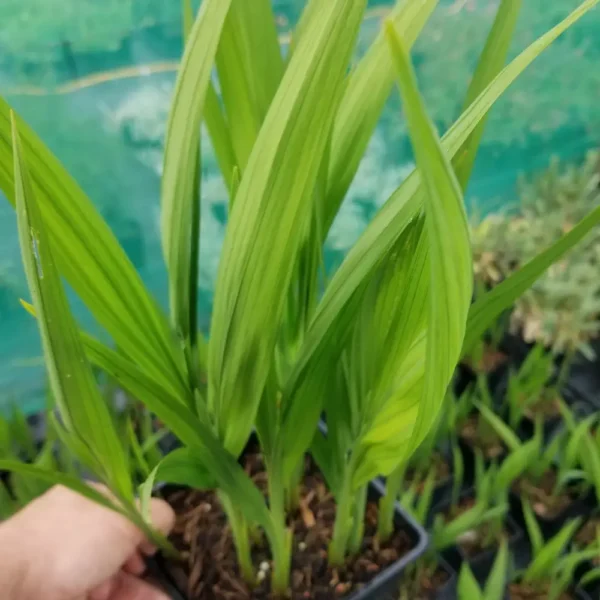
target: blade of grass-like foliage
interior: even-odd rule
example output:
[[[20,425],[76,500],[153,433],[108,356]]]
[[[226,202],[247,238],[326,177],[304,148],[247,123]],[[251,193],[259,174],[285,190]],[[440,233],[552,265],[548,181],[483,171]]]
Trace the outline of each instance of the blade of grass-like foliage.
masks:
[[[328,185],[323,214],[323,236],[326,236],[346,194],[355,176],[386,102],[394,86],[394,69],[383,32],[381,32],[351,74],[337,114],[332,134],[331,156],[329,164]],[[394,23],[409,49],[413,45],[437,4],[438,0],[399,1],[389,17]]]
[[[182,396],[186,394],[183,358],[173,340],[166,320],[144,287],[140,277],[109,229],[87,197],[58,161],[39,139],[21,120],[17,118],[22,143],[27,156],[33,190],[51,241],[58,268],[98,321],[108,332],[120,348],[137,362],[179,388]],[[0,187],[11,203],[15,204],[12,142],[10,106],[0,97]]]
[[[396,69],[407,122],[416,160],[425,187],[425,225],[428,237],[430,278],[429,285],[429,313],[427,330],[426,377],[411,445],[412,449],[420,444],[437,415],[459,358],[464,336],[467,317],[472,295],[472,260],[468,226],[460,186],[428,116],[417,88],[416,77],[402,40],[398,36],[391,22],[386,22],[386,32]]]
[[[517,271],[492,289],[479,297],[470,309],[468,325],[468,332],[465,338],[463,349],[463,355],[467,353],[475,342],[479,339],[503,311],[510,307],[519,296],[530,287],[548,268],[562,257],[600,223],[600,206],[593,210],[572,229],[551,246]]]
[[[494,430],[511,451],[517,450],[522,446],[522,442],[512,429],[496,414],[486,406],[480,403],[476,403],[477,408],[481,416],[491,425]]]
[[[472,572],[467,561],[464,561],[461,568],[459,576],[457,589],[458,595],[458,600],[485,600],[480,589],[479,585]]]
[[[483,596],[484,600],[501,600],[504,598],[507,576],[509,565],[509,553],[507,540],[503,538],[500,543],[498,551],[490,574],[485,584]]]
[[[496,16],[469,87],[463,107],[466,110],[504,66],[517,22],[523,0],[502,0],[497,12]],[[456,156],[454,163],[455,172],[462,189],[466,189],[484,131],[487,118],[487,114],[481,120]]]
[[[243,174],[261,126],[283,75],[283,61],[279,45],[276,26],[270,0],[233,0],[223,31],[217,54],[217,67],[221,93],[236,155],[236,163]]]
[[[91,501],[117,513],[134,522],[137,527],[142,530],[151,542],[168,553],[173,553],[173,548],[163,535],[156,531],[150,523],[143,519],[133,504],[128,503],[121,505],[113,501],[106,495],[94,487],[85,483],[75,476],[48,470],[38,466],[26,464],[18,461],[0,460],[0,469],[41,481],[50,486],[61,485],[83,496]]]
[[[13,118],[13,151],[15,159],[15,194],[20,245],[24,266],[38,321],[51,389],[67,430],[87,448],[94,461],[95,473],[105,481],[117,495],[125,499],[132,499],[133,493],[126,457],[108,408],[98,389],[90,367],[86,360],[78,331],[70,313],[65,293],[56,269],[41,213],[35,200],[20,142],[16,121]]]
[[[219,488],[229,496],[240,500],[240,507],[250,522],[256,522],[270,532],[271,520],[263,497],[234,457],[227,451],[207,424],[199,419],[194,412],[163,389],[153,380],[141,371],[125,357],[101,344],[95,344],[89,338],[86,345],[92,362],[112,377],[123,388],[145,405],[150,412],[154,413],[185,446],[193,454],[188,468],[192,479],[187,483],[192,486],[197,479],[197,468],[199,457],[203,457],[202,463],[217,483]]]
[[[186,448],[179,448],[166,455],[158,465],[156,479],[161,482],[180,485],[190,486],[196,489],[214,489],[217,485],[217,481],[208,471],[202,462],[198,460],[190,449]]]
[[[212,69],[223,26],[232,0],[207,0],[202,3],[197,20],[191,29],[178,75],[167,126],[161,189],[161,223],[163,251],[169,274],[169,291],[172,323],[185,348],[190,378],[194,381],[197,326],[197,291],[200,213],[200,130],[207,91],[209,87]]]
[[[310,31],[305,33],[290,61],[241,179],[226,234],[216,286],[209,355],[209,398],[216,414],[220,434],[228,449],[236,454],[241,450],[251,430],[266,380],[272,365],[272,358],[287,298],[293,265],[303,242],[313,207],[311,200],[327,138],[323,133],[330,130],[335,108],[330,99],[338,92],[351,55],[365,5],[365,0],[327,2],[319,0],[319,18],[311,21]]]
[[[330,282],[318,307],[295,364],[287,379],[283,396],[286,422],[298,424],[299,415],[305,414],[307,403],[318,404],[319,396],[314,378],[327,359],[327,349],[336,345],[333,341],[348,334],[360,304],[356,301],[359,291],[394,245],[407,226],[420,212],[423,199],[419,174],[415,171],[388,200],[351,250]],[[596,4],[599,0],[588,0],[565,19],[532,44],[508,65],[477,98],[443,138],[444,149],[450,157],[454,157],[496,101],[512,83],[552,42]],[[399,448],[393,447],[387,454],[392,470],[394,457],[399,455]],[[413,348],[416,355],[424,353],[424,344],[415,344]],[[421,393],[413,386],[408,386],[407,392],[413,396]],[[309,385],[305,378],[309,372],[314,381]],[[387,438],[383,421],[379,433]],[[412,361],[415,365],[425,358],[416,356]],[[322,368],[322,377],[328,377],[327,369]],[[317,406],[314,411],[317,416],[321,408]]]
[[[205,122],[219,166],[220,170],[230,194],[231,199],[234,195],[234,173],[237,169],[237,165],[235,153],[232,142],[229,126],[223,114],[219,99],[213,85],[210,85],[207,92],[204,110],[204,114]]]
[[[532,583],[546,580],[548,576],[552,573],[554,564],[563,551],[572,537],[579,527],[582,519],[578,518],[567,523],[551,540],[541,547],[534,557],[532,561],[525,571],[523,577],[523,581],[527,583]],[[528,505],[524,504],[524,511]]]

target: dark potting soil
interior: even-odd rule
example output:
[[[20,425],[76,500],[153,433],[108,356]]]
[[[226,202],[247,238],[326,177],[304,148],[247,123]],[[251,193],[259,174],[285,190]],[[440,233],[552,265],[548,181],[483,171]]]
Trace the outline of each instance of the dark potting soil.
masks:
[[[600,529],[600,516],[589,518],[575,535],[574,540],[575,545],[579,548],[584,548],[588,547],[597,540],[598,532]]]
[[[568,489],[556,495],[552,494],[557,482],[557,472],[553,469],[549,469],[536,484],[525,478],[520,478],[515,481],[512,487],[513,491],[519,495],[524,495],[531,500],[533,511],[540,517],[547,519],[553,519],[562,513],[574,500],[573,494]]]
[[[492,544],[487,543],[490,538],[491,528],[490,523],[486,522],[471,530],[466,532],[457,540],[457,544],[467,558],[472,558],[487,550],[498,546],[499,540],[492,541]],[[469,510],[475,505],[475,498],[466,498],[460,501],[458,505],[444,515],[445,522],[448,522],[453,520]],[[510,539],[515,532],[511,531],[507,528],[504,525],[499,535],[503,535],[506,539]]]
[[[437,485],[447,480],[451,473],[450,465],[446,457],[440,451],[434,451],[430,458],[425,476],[429,474],[432,469],[435,473],[435,484]],[[405,479],[407,487],[411,485],[418,474],[416,473],[414,468],[408,468],[406,474]],[[426,477],[419,475],[420,480],[416,488],[417,493],[421,493],[425,484]]]
[[[499,436],[495,435],[485,440],[480,439],[478,427],[480,416],[476,414],[468,416],[466,421],[462,426],[460,430],[460,437],[472,448],[480,449],[485,459],[492,460],[501,456],[505,451],[505,447]]]
[[[535,588],[535,589],[528,585],[523,583],[514,583],[509,585],[509,592],[508,596],[509,600],[547,600],[549,596],[550,586],[542,588]],[[574,600],[574,596],[568,593],[564,593],[556,600]]]
[[[382,571],[410,551],[413,545],[408,533],[401,530],[395,532],[388,542],[380,544],[376,536],[378,510],[377,503],[369,502],[366,509],[364,541],[359,555],[349,558],[341,569],[328,566],[327,550],[331,537],[335,515],[335,506],[333,498],[326,488],[322,475],[308,462],[307,471],[301,486],[300,507],[290,518],[288,525],[294,532],[289,599],[294,600],[331,600],[347,597],[360,589]],[[270,600],[275,597],[270,590],[271,561],[268,548],[263,538],[256,540],[252,550],[252,556],[256,571],[264,573],[256,587],[250,588],[240,576],[233,540],[223,509],[215,493],[189,490],[179,490],[166,495],[176,512],[177,518],[172,540],[182,557],[182,561],[168,561],[166,566],[174,581],[190,600]],[[258,486],[265,491],[266,476],[260,454],[254,453],[246,456],[244,463],[246,470]]]
[[[549,399],[547,398],[542,398],[533,404],[525,410],[525,416],[531,421],[535,421],[536,416],[541,416],[545,420],[556,418],[561,416],[561,411],[559,401],[557,397]]]

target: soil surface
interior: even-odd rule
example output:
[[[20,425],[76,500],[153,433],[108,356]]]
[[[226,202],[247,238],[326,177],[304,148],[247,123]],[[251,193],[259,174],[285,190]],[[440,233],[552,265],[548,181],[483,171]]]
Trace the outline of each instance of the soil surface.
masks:
[[[479,423],[480,415],[474,414],[469,416],[465,423],[462,425],[459,436],[470,446],[481,450],[485,459],[489,460],[493,460],[502,456],[505,452],[505,447],[500,438],[495,434],[484,440],[480,439],[479,430]]]
[[[534,422],[537,416],[542,416],[544,421],[551,419],[561,417],[561,412],[558,398],[541,398],[525,410],[525,417],[531,421]]]
[[[293,529],[293,550],[290,582],[291,589],[287,598],[293,600],[330,600],[347,597],[361,588],[383,570],[411,550],[413,543],[407,531],[396,531],[388,542],[380,544],[376,536],[378,509],[376,503],[368,502],[365,520],[365,533],[360,555],[349,558],[342,568],[329,568],[326,551],[331,538],[335,513],[335,505],[322,477],[311,464],[307,463],[307,471],[300,489],[300,507],[290,518],[288,525]],[[233,540],[224,512],[215,493],[185,489],[165,494],[177,513],[176,525],[171,539],[183,557],[180,562],[168,561],[165,566],[179,588],[189,600],[270,600],[276,597],[270,591],[271,562],[268,548],[263,538],[254,541],[252,555],[259,581],[254,588],[249,587],[240,576]],[[265,490],[266,476],[260,455],[253,452],[245,457],[244,466],[259,488]]]
[[[530,499],[534,512],[540,517],[546,519],[554,519],[570,506],[575,499],[573,491],[568,489],[563,490],[561,493],[554,495],[553,491],[556,485],[557,479],[557,474],[555,470],[551,469],[544,474],[540,480],[534,483],[526,478],[520,478],[516,480],[512,487],[513,491],[519,495],[524,494]]]
[[[600,515],[587,520],[581,528],[576,534],[574,538],[575,545],[579,548],[586,548],[596,541],[598,534],[600,531]]]
[[[508,596],[509,600],[547,600],[549,596],[549,586],[542,588],[532,588],[532,587],[522,583],[514,583],[509,585],[509,594]],[[568,593],[564,593],[556,600],[574,600],[574,596]]]

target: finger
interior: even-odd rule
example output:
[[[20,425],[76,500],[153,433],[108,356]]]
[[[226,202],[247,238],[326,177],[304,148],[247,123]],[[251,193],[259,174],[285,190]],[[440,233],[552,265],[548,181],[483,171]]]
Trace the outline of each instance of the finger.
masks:
[[[150,519],[152,526],[164,535],[168,535],[174,527],[175,521],[175,514],[172,508],[168,503],[161,499],[156,498],[152,498],[150,504]]]
[[[169,600],[169,597],[163,592],[144,581],[126,573],[121,573],[118,578],[118,584],[109,600]]]
[[[143,574],[146,569],[146,565],[142,557],[139,552],[134,552],[127,560],[123,566],[123,570],[128,573],[132,575],[139,576]]]
[[[114,590],[118,584],[118,577],[116,576],[111,578],[90,592],[89,596],[89,600],[111,600]]]

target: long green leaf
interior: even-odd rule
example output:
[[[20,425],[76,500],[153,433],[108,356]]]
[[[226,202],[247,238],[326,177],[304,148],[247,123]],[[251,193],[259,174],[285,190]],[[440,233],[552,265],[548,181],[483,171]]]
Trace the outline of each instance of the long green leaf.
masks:
[[[496,16],[469,87],[463,107],[463,111],[467,109],[504,66],[517,22],[523,0],[502,0],[497,12]],[[469,137],[455,158],[454,165],[457,178],[464,192],[471,175],[475,160],[484,131],[487,118],[487,114],[480,121],[477,127]]]
[[[551,246],[502,282],[478,298],[470,309],[467,333],[463,347],[463,355],[468,353],[473,344],[479,339],[503,311],[510,307],[519,296],[530,287],[548,268],[562,257],[600,223],[600,206],[593,210],[572,229]]]
[[[189,486],[195,489],[214,489],[217,485],[217,481],[210,473],[194,453],[189,448],[180,448],[171,452],[158,464],[156,478],[160,482],[165,483]]]
[[[485,600],[478,583],[474,576],[472,571],[467,561],[464,561],[461,568],[457,588],[458,600]]]
[[[386,25],[386,32],[395,64],[407,122],[416,160],[425,187],[425,220],[429,246],[430,281],[429,288],[429,315],[427,333],[426,379],[410,447],[414,448],[419,445],[437,416],[459,358],[465,332],[466,321],[472,295],[472,260],[468,226],[460,186],[425,109],[417,88],[416,77],[402,41],[390,21]]]
[[[235,457],[228,453],[209,426],[203,422],[186,406],[139,369],[125,357],[99,343],[94,344],[92,339],[87,339],[86,346],[91,360],[119,383],[125,390],[145,404],[149,411],[157,416],[194,456],[206,458],[202,461],[210,475],[218,482],[218,488],[226,493],[230,498],[240,498],[240,507],[250,522],[256,522],[269,531],[271,526],[270,516],[263,497],[237,461]]]
[[[283,75],[283,59],[280,50],[274,16],[270,0],[232,0],[232,4],[226,21],[217,55],[217,67],[222,98],[231,134],[232,144],[236,154],[236,163],[243,175],[262,124]]]
[[[90,367],[86,360],[78,331],[70,313],[65,293],[56,269],[42,216],[34,196],[21,146],[16,120],[13,119],[13,141],[15,193],[19,237],[23,262],[38,321],[52,393],[68,431],[87,447],[93,457],[96,473],[122,497],[128,499],[133,497],[133,490],[129,475],[126,457],[108,408],[99,392]]]
[[[509,553],[507,540],[503,538],[500,543],[498,551],[490,574],[485,585],[483,597],[484,600],[504,600],[509,561]]]
[[[98,321],[108,332],[120,348],[139,364],[156,373],[159,377],[177,387],[182,397],[187,393],[183,357],[173,339],[166,320],[144,287],[140,277],[113,235],[88,198],[59,162],[26,124],[17,118],[20,137],[28,159],[28,165],[34,192],[51,241],[58,268]],[[15,204],[10,106],[0,97],[0,187],[11,203]]]
[[[383,257],[387,255],[408,224],[421,210],[423,198],[419,174],[415,170],[390,198],[378,213],[349,253],[329,284],[317,310],[296,363],[288,377],[285,398],[291,400],[295,398],[295,391],[301,384],[310,361],[312,367],[322,359],[322,354],[331,339],[345,329],[339,322],[342,318],[347,325],[354,323],[351,306],[356,310],[355,296],[357,292],[372,275]],[[461,116],[443,138],[443,147],[449,157],[454,158],[492,106],[523,71],[566,30],[597,4],[599,0],[587,0],[566,18],[533,43],[502,70]]]
[[[196,21],[190,32],[177,80],[167,126],[161,189],[161,222],[163,251],[169,274],[169,289],[172,323],[187,352],[188,369],[193,372],[197,331],[197,304],[200,202],[200,128],[203,117],[203,111],[221,31],[232,0],[206,0],[202,5]]]
[[[387,100],[394,86],[394,68],[383,32],[381,32],[351,74],[338,111],[332,133],[332,146],[327,180],[328,184],[323,215],[323,236],[326,236],[357,171]],[[439,0],[399,1],[389,17],[394,23],[409,49],[413,45],[436,6]]]
[[[579,527],[582,520],[578,518],[569,522],[547,543],[541,548],[525,571],[522,579],[527,583],[532,583],[546,581],[551,578],[554,569],[557,561],[570,540]]]
[[[237,454],[244,445],[251,430],[269,371],[286,301],[292,270],[313,211],[311,198],[327,138],[323,133],[330,129],[335,107],[330,98],[337,94],[350,58],[366,0],[336,1],[319,3],[320,19],[315,19],[295,50],[259,135],[241,180],[227,229],[216,286],[209,356],[209,400],[217,416],[220,433],[228,449]]]

